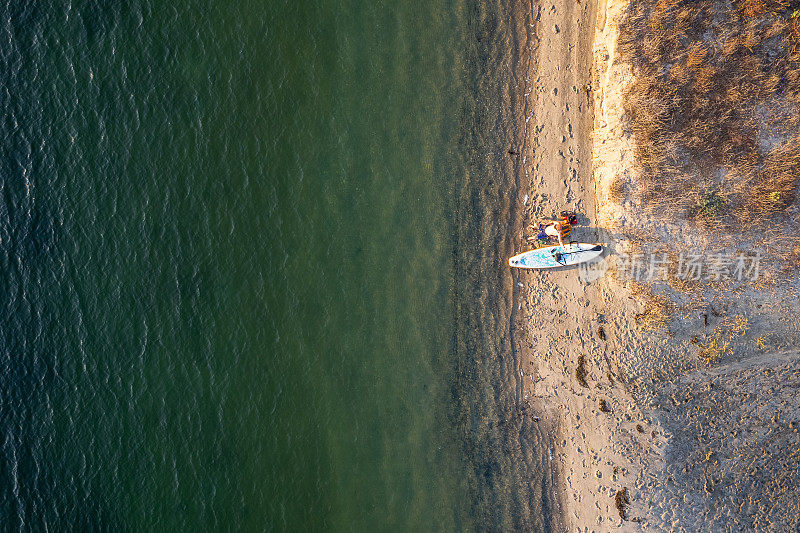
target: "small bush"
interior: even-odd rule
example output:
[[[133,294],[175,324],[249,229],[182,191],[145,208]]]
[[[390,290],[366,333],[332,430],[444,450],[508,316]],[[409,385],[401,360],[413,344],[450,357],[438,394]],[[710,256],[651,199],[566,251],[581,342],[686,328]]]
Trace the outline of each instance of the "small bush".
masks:
[[[732,319],[726,318],[719,324],[704,342],[698,342],[699,348],[698,355],[705,364],[710,365],[725,356],[733,354],[732,342],[735,337],[744,334],[749,326],[748,320],[742,316],[737,316]]]
[[[721,214],[726,202],[724,198],[715,192],[708,192],[701,196],[696,206],[696,216],[706,219],[717,219]]]

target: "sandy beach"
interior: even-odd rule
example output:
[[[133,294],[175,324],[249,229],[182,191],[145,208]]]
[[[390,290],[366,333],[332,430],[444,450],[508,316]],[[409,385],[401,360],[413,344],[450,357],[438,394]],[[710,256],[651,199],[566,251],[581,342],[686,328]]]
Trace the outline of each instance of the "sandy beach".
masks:
[[[588,283],[581,280],[577,269],[548,272],[521,272],[517,277],[519,314],[518,334],[522,400],[542,414],[542,422],[555,436],[548,453],[557,481],[561,520],[573,530],[577,527],[605,528],[622,523],[614,503],[615,493],[635,473],[623,449],[614,449],[617,433],[628,429],[630,447],[649,448],[651,442],[634,429],[643,418],[632,402],[615,393],[613,382],[609,382],[609,355],[618,342],[631,342],[627,334],[618,339],[618,334],[632,329],[620,306],[626,298],[598,282]],[[518,242],[522,249],[531,233],[528,226],[568,208],[588,217],[588,227],[580,228],[581,241],[599,241],[602,233],[593,223],[597,207],[592,165],[593,97],[591,90],[592,44],[595,36],[596,2],[533,2],[528,22],[531,60],[524,76],[526,90],[524,152],[524,173],[518,201],[526,206]],[[575,379],[579,360],[586,371],[587,388]],[[600,410],[602,399],[614,418]],[[606,340],[598,334],[602,326]]]
[[[797,282],[737,293],[721,291],[712,298],[699,294],[700,302],[678,308],[668,329],[647,332],[640,326],[652,299],[648,286],[626,282],[614,273],[615,256],[631,250],[636,232],[652,235],[654,242],[665,244],[678,237],[707,251],[715,244],[705,233],[679,223],[664,229],[657,219],[611,199],[614,180],[636,178],[633,139],[625,129],[622,95],[633,78],[631,65],[620,59],[616,47],[625,1],[593,2],[568,1],[532,2],[527,24],[530,59],[521,79],[525,89],[523,166],[518,202],[525,207],[517,237],[520,251],[527,248],[535,223],[568,208],[582,214],[582,226],[575,230],[577,241],[603,243],[608,250],[606,269],[594,273],[576,268],[515,274],[515,306],[519,306],[515,337],[520,355],[519,384],[521,400],[541,415],[541,424],[553,433],[549,454],[561,513],[552,525],[574,531],[609,531],[781,530],[798,527],[798,432],[800,404],[794,393],[800,371],[800,354],[792,347],[798,344]],[[698,354],[698,340],[720,332],[732,331],[730,353],[713,365],[704,364]]]

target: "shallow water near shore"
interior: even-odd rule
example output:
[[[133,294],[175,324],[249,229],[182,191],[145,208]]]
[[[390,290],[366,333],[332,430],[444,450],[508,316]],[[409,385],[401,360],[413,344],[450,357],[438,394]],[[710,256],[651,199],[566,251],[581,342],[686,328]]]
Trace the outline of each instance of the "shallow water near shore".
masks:
[[[10,529],[195,530],[199,529],[286,530],[436,530],[544,528],[547,506],[537,436],[519,421],[510,323],[513,315],[510,274],[505,266],[514,214],[514,164],[506,152],[515,140],[511,8],[503,3],[451,2],[417,5],[365,2],[134,2],[6,3],[0,10],[7,44],[1,58],[5,73],[0,244],[4,271],[0,439],[0,519]]]

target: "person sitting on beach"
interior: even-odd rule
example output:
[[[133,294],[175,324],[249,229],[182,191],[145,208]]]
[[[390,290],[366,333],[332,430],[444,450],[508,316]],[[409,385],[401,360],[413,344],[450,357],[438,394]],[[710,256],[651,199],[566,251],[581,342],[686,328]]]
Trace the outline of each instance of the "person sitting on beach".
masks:
[[[554,228],[557,234],[559,245],[563,247],[563,239],[567,237],[572,231],[572,225],[567,222],[562,221],[554,224]]]
[[[536,238],[539,245],[542,245],[547,242],[548,238],[549,238],[545,230],[546,230],[546,226],[543,224],[539,224],[539,233]]]

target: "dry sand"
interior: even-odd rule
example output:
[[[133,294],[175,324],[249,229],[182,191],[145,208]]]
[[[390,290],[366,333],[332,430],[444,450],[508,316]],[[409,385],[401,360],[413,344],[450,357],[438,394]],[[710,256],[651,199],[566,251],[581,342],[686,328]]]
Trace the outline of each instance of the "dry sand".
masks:
[[[630,286],[601,270],[595,276],[574,268],[516,273],[518,315],[515,341],[518,346],[522,400],[542,414],[542,424],[554,430],[550,459],[561,490],[557,496],[564,525],[570,531],[686,531],[795,530],[800,522],[800,454],[798,448],[800,353],[790,347],[800,345],[797,295],[781,285],[740,300],[730,297],[673,322],[670,333],[641,333],[635,318],[643,304],[633,297]],[[621,94],[631,77],[630,67],[617,59],[614,47],[623,2],[532,1],[528,23],[529,66],[519,79],[524,88],[523,173],[518,201],[524,208],[523,228],[567,208],[584,214],[587,224],[576,229],[576,240],[605,243],[610,257],[626,247],[625,229],[635,224],[656,232],[655,222],[638,220],[635,210],[612,203],[608,190],[615,177],[634,178],[632,139],[624,133]],[[735,353],[710,367],[701,363],[691,337],[723,324],[726,317],[736,314],[751,320],[747,335],[735,341]],[[518,252],[529,248],[526,239],[534,230],[518,234]],[[616,505],[625,490],[625,520]],[[756,349],[754,338],[769,339]]]
[[[576,268],[546,272],[520,272],[516,279],[522,286],[520,302],[522,313],[517,330],[522,358],[523,399],[544,414],[542,422],[555,429],[556,438],[550,453],[563,490],[559,497],[564,522],[572,530],[585,527],[602,530],[622,524],[615,502],[616,491],[632,483],[640,469],[629,457],[658,456],[649,425],[635,403],[623,393],[610,361],[619,345],[631,349],[633,326],[624,296],[611,290],[602,280],[587,283]],[[597,206],[592,164],[593,95],[590,89],[596,3],[567,1],[533,2],[530,24],[533,61],[524,78],[526,85],[524,168],[520,202],[525,203],[525,226],[569,208],[585,215],[589,224],[576,230],[576,237],[589,242],[602,240],[602,233],[594,224]],[[586,372],[585,387],[575,378],[580,359]],[[525,249],[530,230],[518,236],[520,249]],[[637,425],[649,428],[645,434],[636,430]]]

